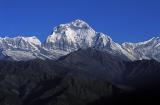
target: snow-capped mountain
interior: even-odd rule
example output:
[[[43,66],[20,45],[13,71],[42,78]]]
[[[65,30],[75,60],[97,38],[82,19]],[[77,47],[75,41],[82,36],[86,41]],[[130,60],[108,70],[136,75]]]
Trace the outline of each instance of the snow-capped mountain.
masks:
[[[9,50],[13,49],[17,49],[30,50],[37,50],[37,46],[41,46],[41,43],[38,38],[34,37],[36,36],[30,37],[23,37],[19,36],[17,37],[11,38],[7,37],[3,38],[0,38],[0,48],[6,50],[11,49]]]
[[[54,28],[52,35],[49,35],[46,41],[45,46],[48,50],[61,50],[69,53],[77,50],[81,48],[82,49],[89,48],[89,47],[98,49],[99,50],[106,51],[112,54],[122,56],[130,59],[134,59],[134,58],[117,43],[116,43],[108,36],[102,33],[95,32],[87,23],[81,20],[76,20],[70,23],[64,24],[59,25],[59,26]]]
[[[130,53],[129,53],[124,49],[123,49],[121,45],[115,42],[108,36],[102,33],[96,33],[96,37],[94,38],[97,40],[94,40],[94,44],[93,48],[98,49],[96,50],[104,51],[111,54],[111,55],[118,56],[124,59],[136,60],[135,59]]]
[[[152,38],[151,40],[143,42],[137,43],[124,43],[121,45],[113,41],[109,36],[102,33],[97,32],[93,29],[85,22],[81,20],[76,20],[74,21],[66,24],[62,24],[54,28],[52,34],[48,36],[45,42],[41,44],[41,43],[38,38],[34,37],[36,36],[30,37],[20,37],[10,38],[6,37],[4,38],[0,38],[0,59],[24,60],[37,59],[35,58],[42,59],[56,59],[60,57],[68,54],[79,49],[93,48],[98,50],[103,51],[122,58],[125,59],[135,60],[146,59],[154,59],[160,61],[160,38]]]
[[[52,35],[48,36],[47,40],[46,41],[46,47],[50,49],[51,49],[55,50],[53,49],[63,50],[69,52],[75,51],[76,50],[80,48],[86,48],[91,47],[95,44],[94,43],[93,41],[96,35],[96,33],[88,24],[81,20],[76,20],[72,22],[67,24],[62,24],[57,27],[55,27],[53,32]]]
[[[23,37],[19,36],[17,37],[12,38],[6,37],[4,38],[0,38],[0,58],[3,59],[21,60],[25,60],[36,59],[37,57],[36,55],[38,54],[35,54],[39,52],[39,47],[41,47],[41,43],[38,38],[34,37],[36,36],[30,37]]]
[[[128,43],[126,42],[122,44],[123,49],[124,49],[129,53],[134,56],[136,60],[149,59],[156,59],[154,60],[160,61],[160,37],[153,37],[153,38],[149,40],[144,42],[134,43]]]

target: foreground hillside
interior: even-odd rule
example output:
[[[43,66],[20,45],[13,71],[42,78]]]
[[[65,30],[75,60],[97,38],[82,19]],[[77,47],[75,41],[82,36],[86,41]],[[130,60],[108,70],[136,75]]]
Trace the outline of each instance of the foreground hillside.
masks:
[[[125,99],[129,100],[133,100],[135,103],[139,101],[146,101],[142,99],[148,97],[152,101],[153,96],[155,99],[159,94],[159,88],[160,67],[160,63],[154,60],[129,61],[124,61],[118,56],[114,56],[107,53],[103,52],[93,49],[88,49],[84,50],[80,50],[73,52],[66,56],[62,57],[58,61],[47,60],[43,60],[19,61],[0,61],[0,105],[88,105],[104,105],[108,103],[113,105],[121,103],[128,104]],[[138,99],[134,101],[135,97]]]

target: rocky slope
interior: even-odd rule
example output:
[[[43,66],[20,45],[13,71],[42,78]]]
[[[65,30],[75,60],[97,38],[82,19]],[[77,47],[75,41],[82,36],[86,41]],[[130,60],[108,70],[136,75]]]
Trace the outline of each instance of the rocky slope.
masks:
[[[134,93],[138,90],[139,91],[147,89],[153,89],[155,93],[151,94],[159,95],[158,91],[154,89],[159,89],[160,72],[160,63],[154,60],[128,61],[123,61],[122,59],[104,52],[99,51],[94,49],[88,49],[84,50],[82,49],[63,57],[56,61],[50,60],[42,60],[18,61],[0,61],[0,104],[3,105],[65,105],[67,104],[72,105],[88,105],[86,104],[94,105],[98,102],[98,105],[105,105],[106,102],[110,104],[110,105],[117,105],[125,101],[126,98],[121,97],[133,91]],[[133,102],[139,102],[144,97],[138,96],[140,98]],[[113,104],[112,103],[112,100],[122,99],[124,100],[113,101],[119,103]],[[146,91],[145,92],[145,96],[151,95]]]

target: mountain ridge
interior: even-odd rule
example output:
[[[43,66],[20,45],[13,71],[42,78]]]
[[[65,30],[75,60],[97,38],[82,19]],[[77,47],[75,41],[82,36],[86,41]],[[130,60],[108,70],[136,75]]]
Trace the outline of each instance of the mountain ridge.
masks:
[[[3,105],[51,105],[49,104],[58,105],[87,105],[91,102],[91,105],[95,105],[97,100],[100,103],[97,105],[106,105],[105,102],[110,103],[110,105],[118,105],[121,103],[126,103],[123,105],[128,105],[128,99],[132,99],[135,104],[139,103],[139,101],[146,102],[146,96],[150,96],[148,99],[153,102],[150,91],[154,97],[159,96],[160,76],[160,63],[154,60],[125,61],[122,59],[114,56],[105,52],[89,48],[90,49],[80,49],[65,56],[55,61],[51,60],[46,60],[36,59],[28,61],[12,61],[0,60],[0,104]],[[132,98],[136,92],[139,97]],[[144,95],[139,94],[139,92],[145,92]],[[104,102],[100,100],[104,98]],[[123,97],[124,95],[124,100],[121,100]],[[141,99],[145,98],[145,100]],[[118,102],[115,100],[119,100]],[[159,103],[159,99],[157,102]],[[127,98],[127,104],[126,102]]]
[[[6,55],[9,59],[21,61],[19,60],[29,60],[38,58],[41,59],[50,59],[54,60],[57,59],[62,56],[66,55],[79,49],[95,48],[101,51],[104,51],[113,55],[117,55],[123,57],[124,59],[128,58],[130,60],[153,59],[160,61],[160,39],[159,37],[155,37],[149,40],[144,42],[134,43],[128,43],[126,42],[122,44],[119,44],[113,41],[108,35],[98,32],[97,32],[88,25],[85,21],[78,19],[76,20],[65,24],[61,24],[53,29],[53,30],[52,34],[47,37],[45,42],[43,43],[36,37],[34,36],[30,37],[26,37],[20,36],[12,38],[7,37],[3,38],[0,38],[0,59],[6,59]]]

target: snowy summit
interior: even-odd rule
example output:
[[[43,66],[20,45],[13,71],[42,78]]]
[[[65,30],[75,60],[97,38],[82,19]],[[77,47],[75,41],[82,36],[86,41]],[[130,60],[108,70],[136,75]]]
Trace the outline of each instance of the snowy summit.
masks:
[[[126,42],[121,45],[113,41],[109,36],[102,33],[97,32],[88,25],[85,21],[78,19],[74,21],[66,24],[62,24],[58,26],[53,29],[53,33],[47,37],[45,43],[41,43],[39,39],[35,36],[31,37],[23,37],[19,36],[14,38],[4,37],[6,38],[0,38],[0,59],[15,60],[19,61],[20,60],[42,59],[56,59],[60,57],[68,54],[81,48],[81,49],[92,48],[109,53],[113,55],[118,56],[125,59],[133,60],[150,59],[154,59],[158,61],[160,61],[160,38],[156,37],[144,42],[134,43],[128,43]]]

